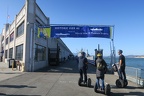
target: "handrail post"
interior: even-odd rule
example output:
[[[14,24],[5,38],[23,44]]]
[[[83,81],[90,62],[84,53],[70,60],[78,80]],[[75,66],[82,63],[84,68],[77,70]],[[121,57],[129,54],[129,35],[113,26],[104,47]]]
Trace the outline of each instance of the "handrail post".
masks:
[[[136,81],[138,87],[138,69],[136,69]]]

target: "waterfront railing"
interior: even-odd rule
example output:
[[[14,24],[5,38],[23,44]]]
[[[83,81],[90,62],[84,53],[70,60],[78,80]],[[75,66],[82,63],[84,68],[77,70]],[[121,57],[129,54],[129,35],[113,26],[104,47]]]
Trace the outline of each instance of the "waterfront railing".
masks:
[[[144,69],[137,68],[133,67],[130,67],[126,66],[125,72],[126,71],[127,80],[131,81],[135,83],[136,83],[136,84],[141,86],[144,87]],[[108,69],[110,69],[110,71],[113,71],[111,69],[112,69],[112,65],[108,63],[107,62],[108,67],[107,65]],[[90,65],[91,64],[94,64],[94,60],[89,60]],[[114,72],[111,72],[111,74],[112,73]],[[118,74],[117,73],[117,75],[118,75]]]
[[[144,87],[144,74],[143,76],[144,72],[144,69],[137,68],[131,67],[126,67],[126,72],[127,78],[128,80],[136,83],[136,84]]]

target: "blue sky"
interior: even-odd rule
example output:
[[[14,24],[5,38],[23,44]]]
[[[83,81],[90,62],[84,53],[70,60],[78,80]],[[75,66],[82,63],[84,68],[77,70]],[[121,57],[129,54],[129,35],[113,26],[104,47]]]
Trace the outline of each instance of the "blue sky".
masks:
[[[144,0],[36,0],[37,3],[45,14],[47,16],[50,18],[50,23],[53,24],[74,24],[95,25],[114,25],[114,43],[116,50],[121,49],[124,51],[123,55],[144,55],[144,46],[142,42],[143,42],[144,32],[143,27],[144,29]],[[109,55],[110,53],[110,39],[100,38],[62,38],[62,39],[66,44],[71,51],[75,53],[82,49],[90,51],[89,52],[89,54],[94,54],[94,49],[98,48],[98,44],[100,44],[100,49],[101,47],[104,51],[104,55]],[[1,0],[0,5],[0,13],[1,11],[0,18],[0,32],[7,20],[7,12],[10,17],[8,20],[9,23],[12,23],[16,15],[20,11],[23,6],[25,2],[25,0]]]

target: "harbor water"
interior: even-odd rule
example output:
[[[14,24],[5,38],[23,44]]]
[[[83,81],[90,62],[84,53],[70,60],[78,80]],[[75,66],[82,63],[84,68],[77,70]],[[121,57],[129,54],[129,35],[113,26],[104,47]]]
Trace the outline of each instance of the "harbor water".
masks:
[[[144,80],[144,74],[143,76],[144,72],[144,58],[127,58],[126,56],[125,60],[126,64],[126,74],[132,76],[136,76],[137,74],[138,78],[143,78]],[[104,60],[109,64],[111,59],[107,57],[104,57]],[[116,58],[116,62],[118,62],[118,58]]]

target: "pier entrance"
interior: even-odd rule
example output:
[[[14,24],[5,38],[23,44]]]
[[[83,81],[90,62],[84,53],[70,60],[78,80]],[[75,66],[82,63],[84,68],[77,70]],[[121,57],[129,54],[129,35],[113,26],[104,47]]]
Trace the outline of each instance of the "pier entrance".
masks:
[[[46,37],[51,38],[92,38],[90,37],[95,38],[93,37],[98,38],[106,38],[110,40],[111,40],[110,47],[111,61],[111,65],[115,63],[116,62],[115,57],[116,57],[115,53],[114,40],[114,26],[112,25],[84,25],[68,24],[52,24],[49,26],[44,26],[43,29],[46,28],[47,31],[44,33]],[[55,53],[51,53],[52,51],[52,49],[49,49],[49,59],[51,64],[54,60],[57,60],[59,51],[56,49]]]

